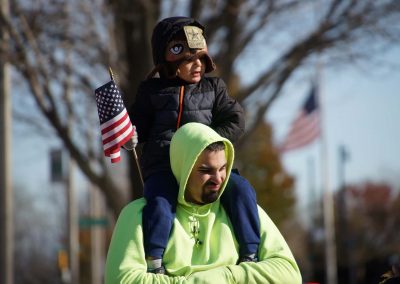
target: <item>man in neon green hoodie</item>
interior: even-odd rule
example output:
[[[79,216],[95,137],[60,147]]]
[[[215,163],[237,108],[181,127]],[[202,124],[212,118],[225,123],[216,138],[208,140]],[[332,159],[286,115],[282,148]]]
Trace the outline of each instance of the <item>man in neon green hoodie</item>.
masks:
[[[290,284],[301,283],[301,275],[295,260],[287,244],[277,228],[265,212],[259,207],[261,241],[258,253],[259,261],[238,263],[238,246],[231,223],[224,209],[220,204],[219,198],[225,187],[231,171],[234,158],[234,150],[232,144],[209,127],[199,123],[188,123],[181,127],[175,134],[171,142],[170,153],[172,170],[179,184],[178,204],[172,231],[163,258],[167,274],[147,273],[146,261],[143,244],[142,223],[142,209],[145,204],[144,198],[133,201],[123,209],[116,224],[107,257],[105,275],[105,283],[214,283],[218,284],[231,283],[277,283]]]

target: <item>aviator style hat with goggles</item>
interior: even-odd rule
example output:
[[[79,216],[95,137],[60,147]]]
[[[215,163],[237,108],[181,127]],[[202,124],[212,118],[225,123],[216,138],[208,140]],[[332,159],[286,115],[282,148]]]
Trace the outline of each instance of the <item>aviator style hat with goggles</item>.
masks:
[[[204,59],[205,65],[205,74],[215,70],[215,65],[208,53],[206,41],[204,35],[204,27],[197,21],[191,18],[185,17],[170,17],[159,22],[154,29],[151,41],[152,45],[152,53],[155,66],[148,77],[153,77],[158,72],[160,76],[170,78],[175,77],[179,65],[185,61],[190,61],[198,59]]]

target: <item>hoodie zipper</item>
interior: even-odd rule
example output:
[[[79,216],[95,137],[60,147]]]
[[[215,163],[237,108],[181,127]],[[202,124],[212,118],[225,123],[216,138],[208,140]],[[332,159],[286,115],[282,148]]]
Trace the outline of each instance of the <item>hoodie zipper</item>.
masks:
[[[182,86],[180,87],[179,98],[179,109],[177,122],[176,129],[179,129],[181,120],[181,118],[183,110],[183,106],[184,90],[184,86]]]

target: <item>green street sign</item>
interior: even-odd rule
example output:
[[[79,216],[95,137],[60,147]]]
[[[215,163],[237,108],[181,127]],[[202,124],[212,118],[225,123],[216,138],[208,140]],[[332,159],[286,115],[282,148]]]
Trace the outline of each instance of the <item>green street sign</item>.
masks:
[[[98,218],[92,217],[81,217],[79,220],[79,227],[84,228],[88,228],[94,226],[108,227],[109,223],[106,217],[96,217]]]

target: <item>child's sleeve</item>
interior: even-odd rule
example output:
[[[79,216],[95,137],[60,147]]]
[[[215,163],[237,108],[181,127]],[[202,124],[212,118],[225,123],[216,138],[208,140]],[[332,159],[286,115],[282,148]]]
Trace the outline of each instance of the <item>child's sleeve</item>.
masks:
[[[129,116],[132,124],[136,126],[136,131],[137,129],[139,143],[146,142],[148,137],[150,126],[153,121],[153,113],[152,106],[150,98],[150,94],[148,90],[148,85],[142,82],[139,87],[134,104],[132,106],[128,111]]]
[[[236,100],[229,96],[227,90],[226,85],[222,79],[217,79],[215,86],[216,99],[213,108],[213,115],[211,127],[218,133],[222,136],[228,139],[234,144],[241,136],[244,132],[245,127],[244,114],[243,108],[241,106]]]

